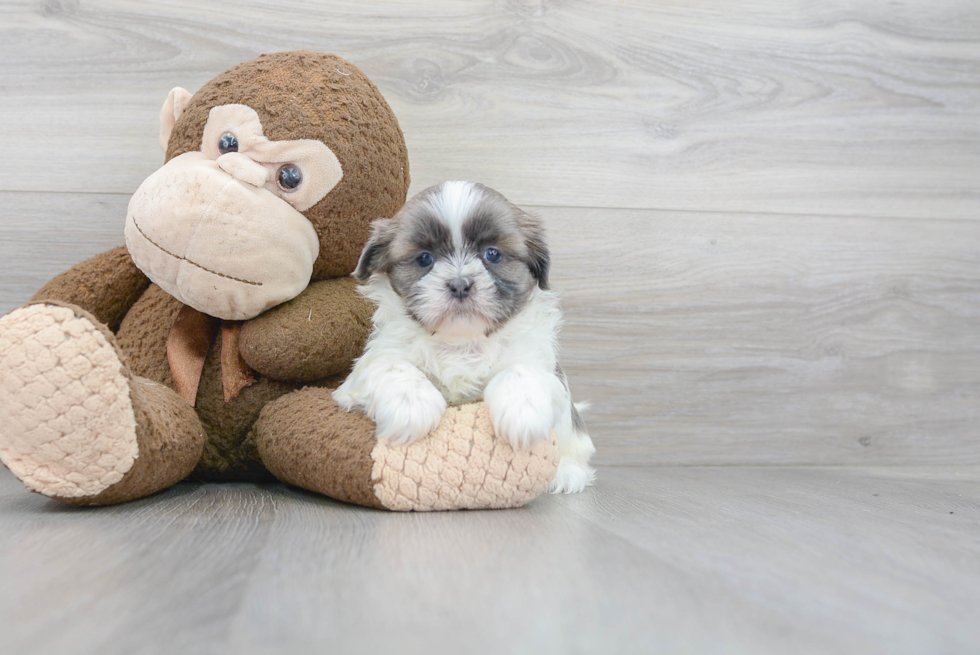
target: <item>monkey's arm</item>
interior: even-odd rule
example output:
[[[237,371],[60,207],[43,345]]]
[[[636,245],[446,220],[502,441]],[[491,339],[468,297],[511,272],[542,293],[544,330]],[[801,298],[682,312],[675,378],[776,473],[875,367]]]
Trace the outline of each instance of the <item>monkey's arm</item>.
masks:
[[[276,307],[245,323],[241,332],[239,347],[242,358],[254,370],[272,379],[287,381],[309,382],[350,371],[353,359],[361,355],[370,330],[372,307],[356,290],[356,282],[350,278],[337,278],[313,283],[296,298]]]
[[[45,301],[57,301],[75,305],[89,312],[115,332],[128,311],[150,285],[150,280],[136,267],[125,246],[119,246],[86,260],[59,274],[42,287],[32,298],[32,302]]]

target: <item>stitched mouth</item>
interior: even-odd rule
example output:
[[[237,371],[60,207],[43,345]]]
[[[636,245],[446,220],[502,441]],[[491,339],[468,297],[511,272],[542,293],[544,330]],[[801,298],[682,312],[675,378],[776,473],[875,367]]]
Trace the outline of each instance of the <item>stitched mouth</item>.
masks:
[[[223,278],[249,285],[256,286],[262,286],[262,282],[256,282],[243,279],[215,271],[184,257],[175,254],[158,244],[152,239],[141,229],[135,216],[133,216],[133,223],[139,233],[151,244],[164,253],[176,259],[187,263],[204,271]]]

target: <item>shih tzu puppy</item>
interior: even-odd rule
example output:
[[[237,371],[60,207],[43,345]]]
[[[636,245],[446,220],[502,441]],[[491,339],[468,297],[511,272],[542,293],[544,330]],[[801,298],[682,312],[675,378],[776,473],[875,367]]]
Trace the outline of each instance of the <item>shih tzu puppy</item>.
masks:
[[[411,199],[395,217],[374,221],[372,236],[362,253],[354,277],[363,282],[362,293],[377,305],[371,337],[348,377],[332,397],[347,410],[359,409],[377,423],[377,438],[408,443],[426,435],[438,425],[448,404],[485,400],[496,433],[516,448],[528,448],[556,433],[562,458],[550,492],[579,492],[596,476],[588,462],[595,448],[570,395],[567,382],[558,362],[558,332],[562,318],[558,297],[548,287],[549,257],[540,220],[516,207],[496,191],[472,182],[448,181],[425,190]]]

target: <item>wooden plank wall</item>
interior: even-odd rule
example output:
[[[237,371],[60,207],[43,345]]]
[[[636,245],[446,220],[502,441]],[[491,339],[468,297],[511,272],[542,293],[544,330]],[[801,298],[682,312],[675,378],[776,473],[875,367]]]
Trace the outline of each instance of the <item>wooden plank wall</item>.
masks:
[[[334,51],[356,63],[379,85],[400,118],[410,149],[414,192],[444,179],[474,178],[546,217],[555,253],[555,284],[566,298],[565,364],[577,396],[595,403],[589,417],[602,463],[717,464],[980,463],[980,7],[970,0],[750,2],[699,1],[439,2],[135,2],[44,0],[0,4],[0,312],[18,305],[56,271],[119,242],[128,196],[162,160],[156,144],[158,108],[172,86],[194,89],[223,69],[263,52],[303,48]]]

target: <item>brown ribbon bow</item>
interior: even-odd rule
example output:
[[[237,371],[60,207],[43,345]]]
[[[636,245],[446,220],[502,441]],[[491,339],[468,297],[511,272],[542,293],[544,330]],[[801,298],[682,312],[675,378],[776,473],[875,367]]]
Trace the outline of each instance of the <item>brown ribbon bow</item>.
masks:
[[[231,402],[242,389],[256,382],[255,375],[242,358],[239,351],[239,338],[242,322],[221,320],[184,305],[180,311],[170,332],[167,343],[167,356],[177,392],[194,407],[207,354],[220,328],[221,336],[221,362],[222,380],[225,402]]]

